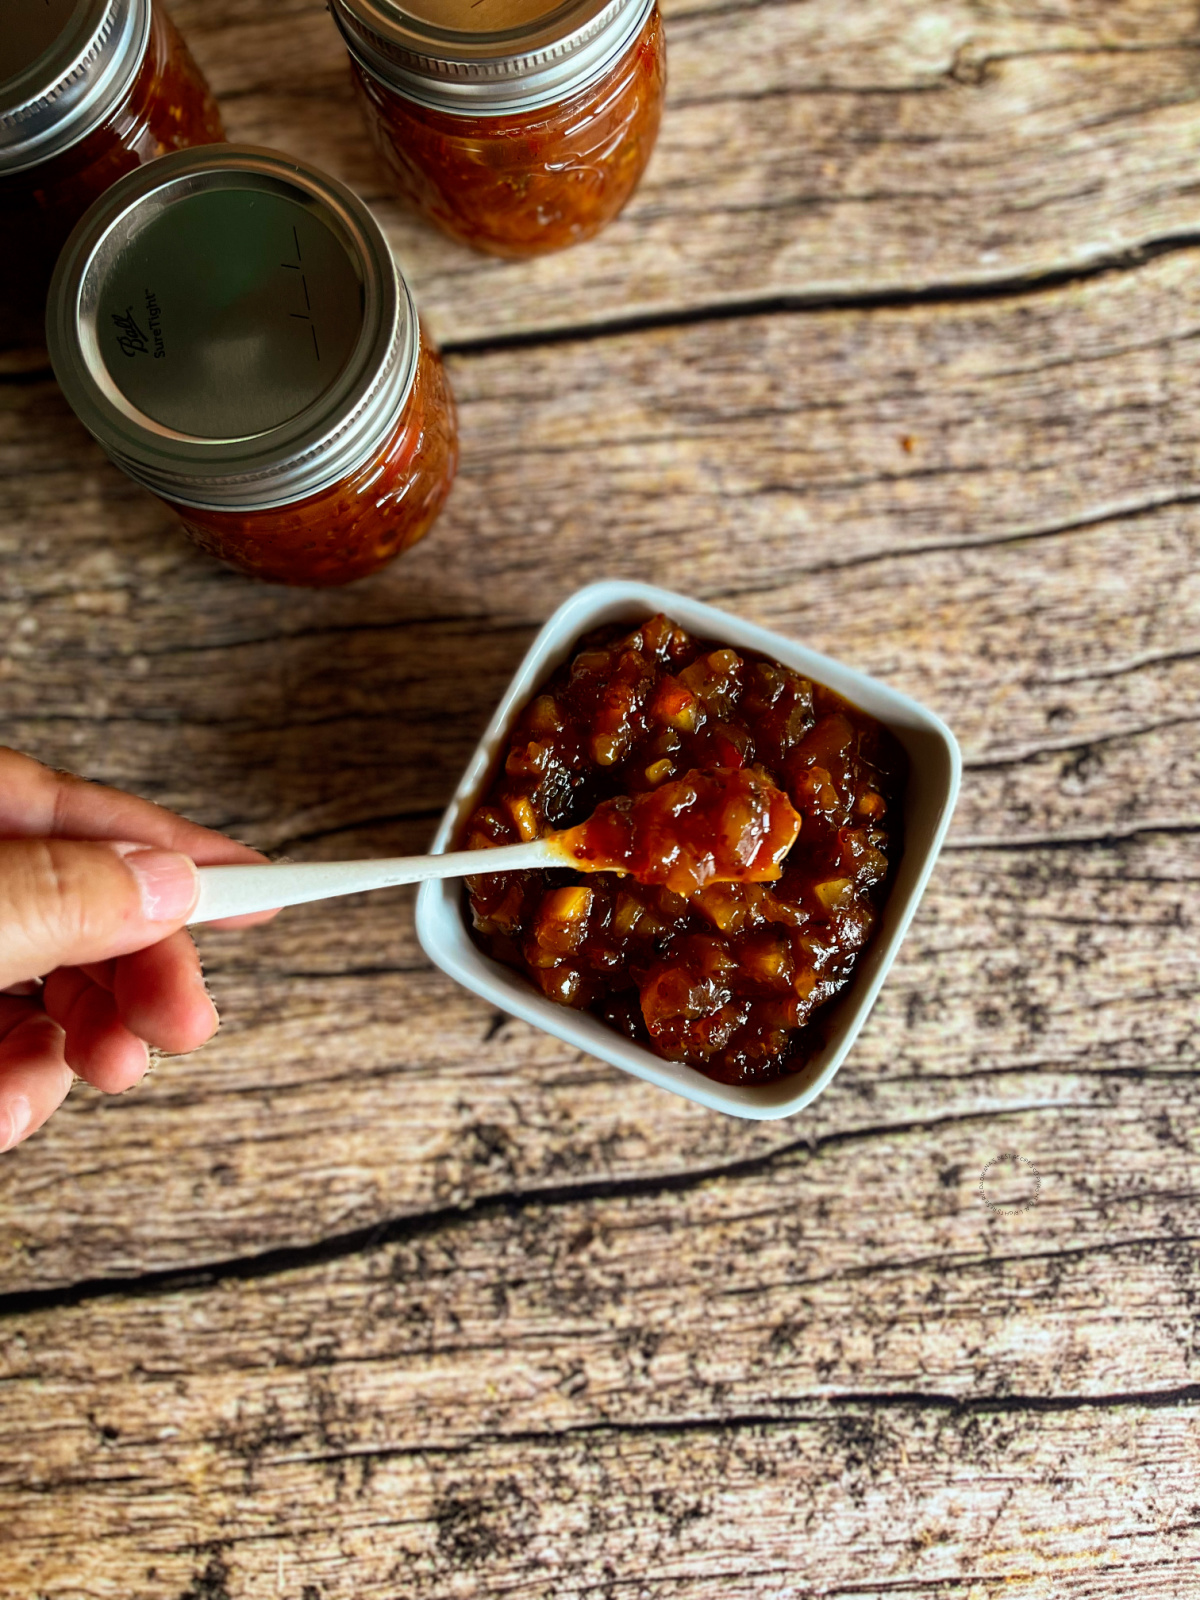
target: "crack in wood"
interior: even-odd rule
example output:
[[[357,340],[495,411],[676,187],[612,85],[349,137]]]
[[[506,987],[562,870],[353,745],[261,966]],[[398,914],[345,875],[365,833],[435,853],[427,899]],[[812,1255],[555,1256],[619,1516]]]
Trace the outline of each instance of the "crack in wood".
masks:
[[[1091,1395],[1042,1395],[1020,1394],[958,1396],[932,1391],[843,1391],[797,1399],[792,1410],[717,1414],[713,1416],[569,1424],[557,1429],[481,1433],[459,1444],[350,1449],[343,1451],[301,1453],[274,1458],[282,1465],[292,1461],[319,1462],[367,1456],[378,1460],[468,1455],[481,1450],[553,1444],[572,1438],[681,1437],[745,1430],[793,1429],[801,1425],[826,1426],[829,1411],[939,1411],[962,1417],[1036,1413],[1046,1415],[1101,1409],[1172,1409],[1200,1404],[1200,1382],[1162,1390],[1147,1390]]]
[[[1067,832],[1051,835],[1025,835],[1018,839],[981,836],[950,836],[943,845],[943,852],[976,850],[1007,853],[1038,850],[1061,851],[1096,848],[1117,849],[1137,840],[1176,836],[1190,837],[1200,832],[1200,820],[1177,823],[1134,823],[1126,830],[1113,830],[1102,833],[1082,832],[1078,834]]]
[[[533,1210],[568,1207],[594,1201],[688,1193],[710,1184],[766,1173],[798,1158],[816,1159],[826,1150],[964,1123],[1006,1124],[1020,1117],[1063,1107],[1068,1103],[1043,1098],[1029,1104],[987,1108],[836,1131],[796,1139],[757,1155],[676,1174],[664,1173],[501,1192],[374,1223],[302,1245],[277,1247],[263,1252],[185,1268],[164,1268],[140,1274],[94,1278],[67,1285],[0,1294],[0,1320],[112,1297],[142,1298],[211,1287],[223,1281],[255,1281],[313,1266],[318,1266],[464,1226],[486,1218]],[[872,1275],[879,1266],[873,1262],[861,1268],[839,1269],[836,1278]],[[1087,1245],[1078,1252],[1088,1254],[1105,1247]],[[1056,1257],[1078,1253],[1066,1248],[1052,1253]],[[1035,1258],[1043,1253],[1031,1252],[1020,1259]],[[1125,1240],[1109,1248],[1123,1248]]]
[[[1003,276],[984,281],[936,284],[874,291],[852,290],[843,294],[795,292],[743,298],[730,297],[701,306],[661,310],[548,329],[530,329],[457,340],[448,338],[442,345],[444,355],[460,358],[620,337],[678,327],[797,314],[814,315],[863,311],[903,310],[914,307],[964,305],[1040,295],[1058,289],[1079,286],[1097,278],[1136,269],[1157,258],[1200,249],[1200,230],[1189,230],[1145,241],[1137,246],[1098,255],[1086,264]]]

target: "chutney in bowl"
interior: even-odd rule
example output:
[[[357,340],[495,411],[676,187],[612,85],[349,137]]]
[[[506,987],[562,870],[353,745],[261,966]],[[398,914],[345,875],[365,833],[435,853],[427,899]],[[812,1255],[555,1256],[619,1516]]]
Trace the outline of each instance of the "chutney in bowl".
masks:
[[[762,899],[736,884],[702,888],[681,907],[624,876],[602,889],[608,903],[579,917],[561,890],[592,888],[608,874],[552,881],[540,874],[503,909],[513,884],[479,895],[473,912],[460,885],[427,884],[418,897],[417,928],[424,949],[441,968],[496,1005],[605,1060],[707,1106],[754,1119],[798,1111],[828,1084],[860,1030],[924,890],[952,811],[960,770],[957,745],[940,718],[900,693],[788,639],[683,596],[640,583],[611,581],[576,592],[547,623],[508,687],[445,815],[432,848],[443,850],[513,826],[512,839],[582,817],[617,783],[629,787],[662,760],[728,771],[736,759],[774,763],[804,818],[795,850],[813,841]],[[630,721],[617,663],[596,661],[595,694],[565,705],[577,756],[564,745],[546,770],[566,773],[541,786],[543,773],[510,773],[538,742],[538,720],[553,721],[543,697],[570,680],[570,663],[589,651],[609,652],[661,615],[650,650],[625,651],[653,665],[652,682],[633,696],[639,713]],[[707,680],[724,666],[743,677],[735,701],[747,700],[744,730],[733,715],[707,715],[675,751],[657,752],[662,727],[647,709],[677,681],[720,710],[720,686]],[[841,788],[834,798],[822,791],[835,753],[841,739]],[[540,972],[565,981],[569,992],[550,997]],[[837,949],[823,949],[818,930],[840,927]],[[645,915],[664,926],[640,930]]]
[[[467,879],[473,928],[481,949],[524,974],[548,998],[591,1013],[656,1053],[726,1083],[759,1084],[801,1069],[818,1042],[818,1012],[847,985],[877,926],[891,871],[901,849],[906,754],[883,724],[819,683],[766,656],[698,637],[661,612],[634,627],[615,622],[589,633],[518,716],[489,789],[469,818],[460,845],[480,851],[576,826],[602,804],[670,792],[677,836],[659,830],[659,868],[702,828],[711,830],[690,853],[713,870],[662,883],[665,872],[583,874],[567,868],[486,874]],[[680,783],[689,798],[740,773],[757,773],[789,798],[802,823],[775,882],[720,882],[714,873],[729,817],[673,800]]]

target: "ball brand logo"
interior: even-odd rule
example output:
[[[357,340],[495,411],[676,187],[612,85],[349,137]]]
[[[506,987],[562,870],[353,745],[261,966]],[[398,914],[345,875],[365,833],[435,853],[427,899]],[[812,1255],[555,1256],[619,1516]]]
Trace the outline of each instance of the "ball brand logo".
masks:
[[[995,1215],[1012,1216],[1026,1211],[1039,1202],[1041,1183],[1040,1173],[1027,1159],[1012,1151],[1007,1151],[999,1154],[986,1164],[981,1173],[978,1188],[979,1199]]]
[[[148,337],[137,324],[132,312],[132,306],[128,306],[124,315],[116,312],[112,313],[112,321],[120,331],[117,341],[119,347],[124,355],[131,358],[139,354],[149,354],[149,346]]]

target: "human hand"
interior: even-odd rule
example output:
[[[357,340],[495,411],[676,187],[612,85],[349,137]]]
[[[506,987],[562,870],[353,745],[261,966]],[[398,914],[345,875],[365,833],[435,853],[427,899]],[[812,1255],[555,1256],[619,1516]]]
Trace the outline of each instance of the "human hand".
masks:
[[[142,799],[49,769],[28,757],[0,746],[0,1151],[11,1148],[39,1127],[65,1098],[75,1073],[106,1093],[121,1092],[139,1081],[149,1066],[149,1046],[175,1054],[195,1049],[215,1032],[219,1019],[205,988],[196,949],[184,926],[199,894],[196,865],[263,861],[261,854]],[[265,921],[268,913],[221,925]]]

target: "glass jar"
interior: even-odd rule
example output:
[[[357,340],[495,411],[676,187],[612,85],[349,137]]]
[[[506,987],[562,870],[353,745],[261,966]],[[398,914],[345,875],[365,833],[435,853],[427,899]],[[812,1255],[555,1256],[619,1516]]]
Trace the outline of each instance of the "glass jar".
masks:
[[[657,0],[573,0],[556,8],[543,0],[497,0],[489,15],[493,31],[480,32],[477,0],[372,0],[331,0],[331,9],[351,53],[354,84],[373,138],[402,198],[459,240],[493,254],[520,258],[554,251],[588,239],[615,217],[633,193],[649,158],[658,131],[665,87],[665,44]]]
[[[93,200],[128,171],[171,150],[221,141],[225,136],[216,102],[173,22],[158,0],[4,0],[4,20],[0,32],[0,237],[21,243],[0,251],[0,336],[5,342],[42,337],[45,298],[55,260],[70,231]]]
[[[454,478],[458,452],[454,403],[440,357],[424,331],[382,233],[365,205],[339,183],[276,152],[224,145],[175,153],[122,179],[90,208],[62,252],[50,291],[46,332],[55,373],[70,404],[116,464],[173,508],[196,543],[245,574],[276,582],[317,587],[344,583],[375,571],[423,537],[442,508]]]

